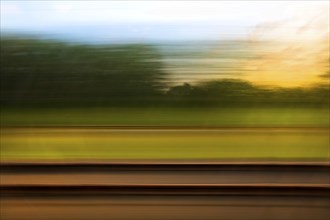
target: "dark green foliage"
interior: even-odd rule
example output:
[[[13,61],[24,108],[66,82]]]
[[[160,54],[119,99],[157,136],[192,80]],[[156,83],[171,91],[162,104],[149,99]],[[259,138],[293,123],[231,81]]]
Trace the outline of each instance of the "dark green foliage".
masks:
[[[221,106],[228,107],[232,106],[249,107],[260,107],[264,106],[281,107],[329,107],[329,99],[330,91],[328,85],[317,85],[307,88],[272,88],[256,86],[248,82],[235,79],[225,79],[218,81],[209,81],[193,86],[187,83],[170,88],[166,94],[168,103],[174,103],[178,105],[215,106]]]
[[[1,44],[1,100],[4,105],[94,105],[102,106],[115,105],[127,105],[148,102],[148,99],[154,99],[158,98],[162,85],[162,79],[164,76],[161,67],[160,57],[153,47],[146,45],[125,45],[97,47],[98,46],[71,45],[55,42],[43,41],[27,39],[2,39]]]

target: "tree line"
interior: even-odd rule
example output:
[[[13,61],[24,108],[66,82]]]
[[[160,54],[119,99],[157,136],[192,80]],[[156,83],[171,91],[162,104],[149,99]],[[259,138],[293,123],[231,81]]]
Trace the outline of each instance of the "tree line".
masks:
[[[161,53],[152,45],[138,44],[116,45],[80,45],[47,40],[19,38],[8,38],[2,37],[1,42],[0,102],[2,107],[18,107],[89,106],[102,106],[106,107],[117,106],[195,106],[199,107],[208,106],[265,106],[269,105],[282,106],[329,106],[329,86],[325,84],[307,88],[272,88],[256,86],[246,81],[235,79],[213,80],[194,84],[184,83],[180,85],[170,85],[166,83],[167,74],[163,66]]]

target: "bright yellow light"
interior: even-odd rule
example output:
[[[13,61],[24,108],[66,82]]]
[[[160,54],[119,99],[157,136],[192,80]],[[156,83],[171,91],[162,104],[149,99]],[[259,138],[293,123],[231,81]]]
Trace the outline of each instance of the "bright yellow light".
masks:
[[[286,87],[305,86],[320,82],[325,79],[319,76],[329,71],[329,51],[330,47],[329,42],[329,12],[323,8],[319,8],[318,10],[308,11],[308,13],[301,15],[296,15],[293,19],[281,22],[273,23],[266,23],[257,27],[252,34],[250,39],[256,53],[256,58],[245,62],[246,69],[253,70],[244,75],[243,78],[257,84],[280,86]]]

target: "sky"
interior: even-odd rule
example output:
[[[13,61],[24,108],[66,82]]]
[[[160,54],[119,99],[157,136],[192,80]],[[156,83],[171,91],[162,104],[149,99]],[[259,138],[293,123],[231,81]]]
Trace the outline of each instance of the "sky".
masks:
[[[293,12],[295,7],[308,7],[315,4],[308,1],[302,3],[273,1],[265,3],[261,2],[237,1],[67,1],[11,1],[1,0],[1,8],[2,26],[5,28],[42,28],[47,27],[60,28],[60,26],[103,23],[112,24],[120,23],[161,22],[193,22],[197,21],[218,22],[224,21],[241,24],[256,24],[262,21],[267,17],[269,19],[274,19],[280,16],[285,17]],[[285,5],[285,9],[283,12],[283,5]]]
[[[328,2],[320,1],[315,2],[309,1],[191,1],[76,1],[72,0],[60,1],[53,0],[45,1],[17,1],[1,0],[1,26],[2,30],[30,31],[54,33],[69,34],[71,29],[80,29],[76,35],[92,32],[98,27],[105,29],[109,28],[108,37],[111,38],[111,27],[121,26],[128,27],[119,29],[123,33],[117,33],[114,37],[121,37],[130,34],[136,37],[145,38],[160,38],[169,37],[176,38],[184,37],[188,38],[192,35],[198,38],[220,38],[231,30],[232,34],[236,34],[240,35],[245,34],[253,27],[263,22],[287,19],[294,16],[297,10],[302,9],[306,9],[313,10],[313,8],[326,6]],[[163,27],[167,30],[167,34],[161,31],[159,27]],[[177,29],[186,29],[186,35],[182,36],[184,32]]]
[[[212,74],[204,74],[201,78],[215,77],[217,69],[213,67],[222,64],[216,58],[231,50],[224,51],[223,41],[236,40],[245,41],[249,43],[245,49],[251,50],[256,58],[247,60],[238,59],[230,62],[239,67],[236,72],[244,70],[244,74],[237,74],[236,76],[253,82],[266,85],[295,86],[303,86],[319,82],[323,79],[320,75],[324,75],[329,67],[329,5],[329,1],[72,1],[57,1],[53,0],[43,1],[17,1],[1,0],[1,29],[3,33],[9,32],[36,33],[62,39],[93,42],[134,41],[145,42],[185,40],[211,40],[220,42],[201,56],[205,59],[200,60],[205,72],[212,72]],[[212,60],[216,63],[210,69],[204,64]],[[219,77],[224,77],[219,71]],[[273,42],[264,44],[259,42]],[[234,74],[227,77],[235,77]]]

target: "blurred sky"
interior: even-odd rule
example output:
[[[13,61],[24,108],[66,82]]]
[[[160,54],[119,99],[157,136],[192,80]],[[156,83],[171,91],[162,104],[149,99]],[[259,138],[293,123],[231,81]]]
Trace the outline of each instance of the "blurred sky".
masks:
[[[219,46],[216,46],[203,55],[206,60],[214,59],[226,52],[222,46],[228,40],[237,40],[250,42],[248,48],[244,42],[244,48],[253,52],[254,59],[234,61],[235,65],[239,65],[237,76],[258,83],[268,85],[295,86],[306,85],[318,82],[323,78],[319,75],[327,76],[329,52],[329,1],[72,1],[15,1],[1,0],[1,33],[33,33],[60,39],[98,43],[121,41],[131,41],[146,42],[210,40],[219,42]],[[217,71],[213,68],[206,71],[212,72]],[[271,44],[259,44],[271,41]],[[200,65],[205,69],[205,65]]]
[[[126,25],[130,28],[115,29],[122,33],[116,33],[114,37],[126,37],[129,33],[134,35],[135,37],[157,39],[176,38],[181,39],[185,37],[190,39],[197,38],[206,38],[216,39],[228,34],[228,28],[236,28],[237,34],[247,34],[247,28],[252,28],[261,23],[268,21],[276,21],[290,18],[295,16],[297,12],[303,10],[307,12],[312,11],[320,7],[325,7],[330,3],[326,1],[232,1],[67,1],[11,1],[1,0],[1,29],[6,30],[29,31],[40,31],[58,33],[70,32],[69,27],[80,27],[79,33],[82,35],[99,29],[105,29],[109,26],[108,34],[103,30],[102,34],[106,33],[110,39],[112,34],[111,26],[122,25]],[[161,30],[157,25],[167,28],[167,32]],[[214,26],[217,26],[217,30],[214,30]],[[186,32],[181,30],[182,28],[187,30]]]

